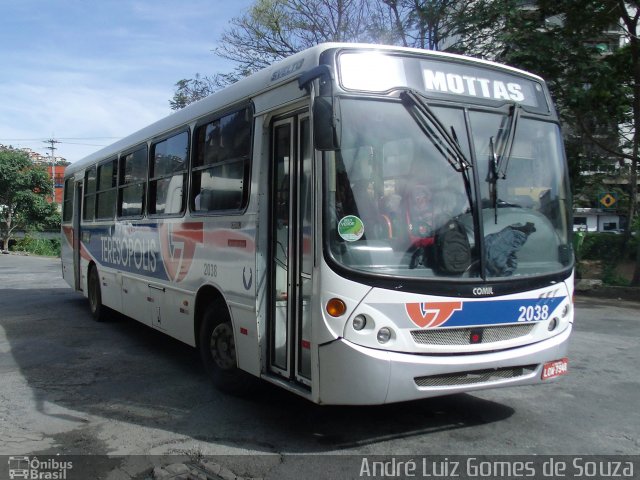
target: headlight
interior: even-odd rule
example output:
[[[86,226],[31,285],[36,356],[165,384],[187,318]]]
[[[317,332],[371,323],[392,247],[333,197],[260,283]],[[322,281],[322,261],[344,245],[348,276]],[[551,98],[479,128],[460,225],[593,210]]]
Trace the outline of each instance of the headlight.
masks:
[[[384,327],[377,331],[377,338],[378,342],[382,344],[386,343],[391,339],[392,335],[392,331],[389,327]]]
[[[365,316],[360,314],[353,319],[353,320],[352,324],[354,329],[358,331],[362,330],[366,325],[367,321]]]

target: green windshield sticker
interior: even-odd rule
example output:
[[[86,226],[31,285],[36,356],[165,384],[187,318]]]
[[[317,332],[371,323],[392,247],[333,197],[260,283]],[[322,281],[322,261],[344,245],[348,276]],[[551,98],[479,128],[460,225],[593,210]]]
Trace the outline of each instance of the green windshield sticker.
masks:
[[[338,223],[338,233],[340,237],[346,241],[351,242],[359,240],[363,236],[364,232],[364,224],[360,218],[353,215],[349,215],[342,218]]]

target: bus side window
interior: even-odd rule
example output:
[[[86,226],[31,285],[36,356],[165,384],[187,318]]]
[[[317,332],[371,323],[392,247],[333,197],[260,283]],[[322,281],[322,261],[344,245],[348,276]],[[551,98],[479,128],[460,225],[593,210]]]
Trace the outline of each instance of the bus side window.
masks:
[[[145,208],[144,202],[146,187],[148,165],[147,158],[147,147],[145,144],[143,147],[121,157],[119,172],[120,180],[118,192],[118,215],[121,217],[134,216],[143,216]]]
[[[96,186],[97,181],[96,176],[96,167],[95,165],[85,172],[85,183],[83,205],[83,212],[82,217],[84,221],[93,221],[95,217],[95,208]]]
[[[117,181],[117,160],[114,159],[98,166],[98,179],[96,201],[96,219],[112,219],[115,214],[117,191],[116,193]]]
[[[185,203],[183,193],[185,191],[188,153],[189,149],[189,133],[185,131],[152,145],[151,153],[149,189],[149,213],[153,215],[173,215],[182,213],[185,208]]]
[[[248,178],[251,144],[251,109],[247,107],[200,126],[196,128],[194,163],[192,170],[191,210],[201,213],[223,211],[235,211],[243,209],[248,200]]]
[[[68,223],[72,221],[73,215],[73,211],[74,189],[73,191],[74,179],[72,178],[67,178],[64,184],[63,211],[63,217],[62,219],[63,223]]]

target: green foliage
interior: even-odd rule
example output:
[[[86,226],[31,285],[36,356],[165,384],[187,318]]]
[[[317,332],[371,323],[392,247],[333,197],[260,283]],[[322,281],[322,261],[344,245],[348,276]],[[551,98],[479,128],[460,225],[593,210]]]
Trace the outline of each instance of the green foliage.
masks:
[[[175,84],[176,88],[173,99],[169,101],[172,110],[178,110],[213,93],[217,88],[214,80],[208,77],[202,77],[197,73],[193,79],[182,79]]]
[[[49,239],[35,238],[28,235],[17,241],[11,250],[18,252],[26,252],[34,255],[59,257],[61,250],[61,243],[59,239]]]
[[[614,171],[615,161],[622,162],[623,157],[637,163],[637,153],[632,154],[639,138],[631,135],[640,107],[636,85],[640,82],[637,50],[638,3],[615,0],[537,0],[535,8],[529,8],[520,0],[476,0],[467,15],[459,16],[457,31],[462,38],[452,47],[459,53],[490,59],[536,73],[546,80],[563,123],[574,197],[580,199],[583,188],[599,188],[587,183],[581,173],[587,170]],[[636,198],[632,187],[637,183],[630,177],[627,183],[630,187],[620,199]],[[632,203],[625,201],[617,207],[626,210],[632,219],[635,215]],[[617,44],[623,35],[627,42],[623,47]],[[612,34],[612,26],[623,27]],[[627,170],[621,175],[629,175]]]
[[[8,240],[16,229],[28,231],[41,230],[45,228],[59,228],[60,218],[56,204],[47,203],[47,199],[51,197],[53,189],[46,167],[33,164],[26,153],[11,149],[1,149],[0,154],[0,239],[4,240],[3,244],[8,244]]]
[[[625,249],[624,240],[624,236],[608,233],[586,233],[578,254],[579,260],[593,260],[600,261],[602,265],[602,281],[608,285],[626,286],[630,283],[625,279],[620,277],[616,272],[616,268],[620,262],[637,260],[638,238],[632,237],[629,248]],[[577,269],[580,270],[580,264]]]
[[[615,263],[624,258],[623,257],[624,236],[607,233],[587,233],[584,238],[580,253],[581,259],[588,260],[600,260],[606,263]]]
[[[52,185],[45,167],[43,166],[37,166],[33,164],[26,153],[11,149],[0,149],[0,204],[9,205],[15,201],[16,197],[23,199],[32,195],[51,195],[52,191]]]
[[[317,0],[256,0],[246,13],[233,20],[218,42],[217,55],[235,63],[236,67],[229,73],[180,81],[171,104],[173,109],[181,108],[205,95],[303,49],[326,41],[369,42],[438,49],[443,39],[449,42],[449,51],[497,61],[538,74],[546,80],[563,123],[573,192],[580,206],[594,206],[599,191],[608,190],[601,178],[586,178],[580,173],[604,165],[612,167],[614,161],[631,160],[631,168],[622,174],[629,191],[618,190],[619,209],[626,209],[628,218],[636,219],[635,203],[630,200],[637,197],[637,165],[640,135],[633,135],[640,123],[640,68],[638,30],[640,6],[636,0],[538,0],[533,8],[521,0]],[[605,52],[601,47],[619,39],[618,33],[626,38],[623,46]],[[620,26],[622,30],[611,37],[608,33],[613,25]],[[635,276],[640,285],[640,263]]]
[[[605,285],[616,286],[629,286],[630,282],[623,277],[617,274],[614,266],[609,265],[605,265],[603,272],[602,280]]]
[[[412,0],[319,0],[312,2],[305,0],[257,0],[241,15],[231,20],[230,25],[218,40],[218,46],[214,51],[217,56],[231,61],[236,65],[231,72],[223,73],[218,72],[211,76],[196,75],[194,79],[184,79],[177,82],[173,98],[170,102],[172,109],[177,110],[278,61],[321,42],[367,42],[423,47],[432,47],[428,40],[439,37],[435,34],[445,27],[441,21],[447,17],[446,7],[472,1],[442,0],[426,2],[416,2]]]

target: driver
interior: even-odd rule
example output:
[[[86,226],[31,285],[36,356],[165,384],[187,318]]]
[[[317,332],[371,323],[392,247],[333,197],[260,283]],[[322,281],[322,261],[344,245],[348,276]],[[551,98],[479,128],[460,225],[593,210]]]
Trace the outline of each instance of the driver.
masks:
[[[434,235],[435,231],[432,192],[425,184],[419,183],[411,185],[408,189],[408,193],[406,199],[406,207],[405,212],[410,242],[412,247],[426,247],[434,244]]]

